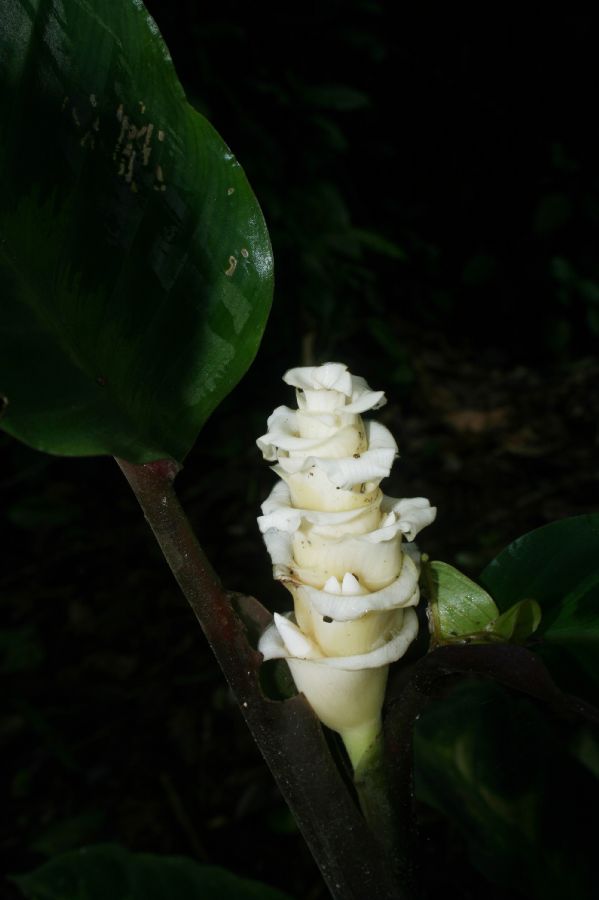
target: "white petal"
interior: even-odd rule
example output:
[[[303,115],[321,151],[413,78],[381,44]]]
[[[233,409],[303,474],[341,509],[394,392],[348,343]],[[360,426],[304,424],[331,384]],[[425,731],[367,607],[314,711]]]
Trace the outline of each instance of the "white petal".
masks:
[[[333,730],[342,731],[362,725],[377,719],[382,705],[389,663],[402,657],[418,632],[418,620],[413,610],[407,609],[400,628],[384,645],[368,653],[342,657],[330,657],[312,660],[290,656],[275,625],[270,626],[260,640],[258,647],[265,659],[286,658],[298,690],[303,693],[321,721]]]
[[[263,532],[272,527],[291,532],[299,528],[303,522],[318,525],[319,533],[337,536],[353,533],[364,533],[378,528],[381,515],[379,508],[383,495],[379,490],[375,499],[365,507],[362,498],[358,493],[359,507],[335,512],[293,507],[291,501],[289,486],[281,480],[273,488],[269,496],[262,505],[263,516],[258,518],[259,529]],[[337,491],[334,495],[337,499],[341,492]]]
[[[324,590],[329,593],[337,594],[341,594],[341,586],[337,578],[331,576],[327,581],[324,586]]]
[[[355,671],[362,669],[374,669],[389,665],[404,655],[408,647],[416,637],[418,630],[418,621],[417,616],[413,609],[406,609],[401,628],[397,633],[390,635],[389,639],[380,647],[367,653],[338,657],[324,657],[320,659],[309,660],[319,667]],[[272,624],[259,640],[258,649],[266,659],[281,658],[292,659],[276,626]],[[272,632],[277,631],[278,636]]]
[[[288,568],[292,566],[293,559],[292,552],[292,537],[291,533],[286,532],[275,529],[270,529],[263,533],[264,541],[268,552],[274,565],[284,566]]]
[[[377,482],[357,484],[352,490],[343,490],[331,483],[325,472],[315,465],[293,474],[288,474],[281,465],[273,466],[273,471],[286,481],[289,487],[292,504],[298,508],[309,509],[320,512],[346,512],[350,510],[364,510],[380,503],[380,493]],[[301,460],[282,460],[286,463],[301,462]]]
[[[291,386],[305,390],[315,390],[322,389],[339,391],[350,398],[352,390],[352,380],[345,364],[329,362],[317,367],[297,367],[287,371],[283,377],[283,381]]]
[[[302,608],[301,603],[296,600],[295,607],[296,620],[301,630],[317,643],[324,657],[342,657],[367,653],[379,647],[389,639],[389,635],[397,632],[402,626],[404,613],[404,609],[395,609],[381,613],[371,613],[350,621],[335,621],[329,618],[316,615],[313,610]]]
[[[342,669],[349,671],[355,671],[361,669],[373,669],[388,665],[403,656],[417,635],[418,629],[418,619],[414,609],[408,608],[405,612],[400,630],[395,634],[390,635],[389,640],[381,646],[367,653],[340,657],[324,657],[314,662],[321,666]]]
[[[308,525],[294,532],[292,539],[293,567],[300,579],[319,587],[323,585],[332,574],[340,580],[349,570],[370,591],[377,590],[392,582],[399,574],[402,563],[401,533],[395,527],[361,535],[349,535],[339,538],[319,535],[315,527]],[[391,532],[389,539],[384,539],[387,532]]]
[[[342,586],[342,594],[346,596],[350,595],[351,596],[363,595],[367,592],[352,573],[346,572],[343,577]]]
[[[306,408],[320,409],[329,408],[330,398],[318,398],[317,392],[324,394],[330,392],[337,392],[347,398],[345,405],[345,410],[360,413],[370,409],[378,409],[387,402],[383,391],[372,391],[365,379],[359,376],[354,376],[349,373],[345,365],[337,363],[328,363],[318,367],[302,367],[293,369],[284,374],[283,381],[305,392]],[[300,394],[298,398],[299,406],[303,406],[303,399]]]
[[[299,409],[302,410],[318,412],[338,412],[345,408],[347,399],[343,393],[335,390],[296,389],[296,398]]]
[[[316,645],[305,635],[300,630],[297,625],[284,616],[274,613],[274,623],[282,639],[289,656],[296,658],[307,659],[315,659],[321,657],[321,653]]]
[[[365,427],[369,449],[357,458],[351,457],[340,459],[316,459],[314,463],[326,473],[330,481],[335,485],[343,489],[347,489],[364,482],[378,481],[388,476],[397,454],[397,445],[390,431],[384,426],[376,422],[366,422]]]
[[[287,586],[295,598],[299,597],[307,606],[313,608],[316,615],[331,618],[336,621],[346,621],[353,620],[372,612],[380,612],[417,605],[419,598],[418,580],[419,574],[416,563],[408,556],[404,554],[401,570],[398,578],[382,590],[362,595],[338,595],[325,589],[320,589],[290,579]]]
[[[364,427],[369,449],[359,455],[340,458],[323,458],[309,452],[305,457],[278,457],[278,467],[274,470],[289,474],[305,472],[314,467],[325,473],[327,477],[334,486],[347,490],[364,483],[378,482],[389,474],[397,453],[397,445],[392,435],[386,427],[376,422],[365,422]]]
[[[350,402],[346,406],[346,411],[351,411],[360,413],[372,409],[378,409],[385,405],[387,401],[383,391],[372,391],[364,378],[357,376],[352,376],[352,393]]]
[[[343,456],[361,452],[366,446],[365,432],[359,416],[345,416],[345,423],[335,423],[328,425],[321,419],[319,433],[315,435],[312,427],[312,434],[306,437],[301,435],[300,426],[305,419],[298,419],[298,412],[283,406],[276,409],[268,421],[268,432],[257,440],[257,445],[267,461],[272,461],[288,455],[302,458],[309,455],[326,458]]]
[[[380,507],[383,512],[392,511],[397,515],[401,529],[408,541],[413,541],[420,531],[435,520],[437,511],[436,507],[431,507],[428,499],[420,497],[412,498],[395,499],[388,497],[384,497]]]

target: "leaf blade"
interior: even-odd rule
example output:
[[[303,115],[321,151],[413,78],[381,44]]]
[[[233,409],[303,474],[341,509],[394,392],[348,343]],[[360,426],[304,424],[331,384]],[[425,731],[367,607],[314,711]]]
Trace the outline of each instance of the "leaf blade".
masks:
[[[249,366],[261,339],[272,296],[272,253],[263,217],[239,164],[208,122],[187,104],[167,50],[141,3],[109,4],[99,12],[83,0],[45,4],[34,12],[21,0],[2,0],[3,19],[13,23],[2,39],[0,112],[6,133],[0,156],[8,187],[0,203],[0,283],[6,303],[0,334],[0,391],[10,401],[2,425],[10,433],[41,450],[72,455],[111,453],[139,463],[166,456],[182,460],[207,417]],[[28,38],[28,52],[23,54],[23,32]],[[44,141],[43,158],[39,152],[40,135]]]

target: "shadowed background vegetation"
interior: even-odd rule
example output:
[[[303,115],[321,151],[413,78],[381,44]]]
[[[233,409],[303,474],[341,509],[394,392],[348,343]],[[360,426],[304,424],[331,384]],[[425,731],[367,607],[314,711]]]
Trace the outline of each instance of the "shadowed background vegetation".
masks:
[[[475,575],[513,538],[548,521],[597,509],[599,277],[599,153],[591,89],[598,79],[593,27],[584,15],[522,23],[391,14],[392,4],[324,1],[316,5],[219,3],[215,10],[187,0],[149,3],[192,103],[206,115],[237,155],[262,206],[273,242],[277,282],[273,312],[256,362],[241,384],[211,417],[179,478],[180,495],[212,561],[228,587],[257,595],[269,606],[286,603],[273,584],[254,518],[273,481],[253,444],[274,406],[291,399],[279,376],[291,366],[339,359],[389,396],[381,417],[398,438],[402,455],[386,492],[427,496],[440,507],[438,521],[422,539],[422,549]],[[7,764],[6,802],[11,824],[0,838],[5,872],[24,872],[60,851],[102,840],[115,840],[133,849],[193,856],[263,880],[309,900],[326,896],[322,882],[227,692],[224,682],[114,463],[109,459],[67,460],[42,456],[1,435],[2,538],[0,655],[9,701],[0,723]],[[535,769],[535,796],[545,796],[573,741],[583,762],[573,781],[582,794],[599,757],[591,733],[562,734],[539,707],[477,684],[469,696],[461,686],[451,700],[456,718],[473,709],[477,731],[505,744],[505,774],[488,762],[498,796],[508,796],[496,834],[510,865],[486,871],[493,886],[467,861],[468,835],[423,802],[421,812],[430,893],[460,882],[464,897],[517,898],[548,862],[541,852],[525,861],[509,845],[512,824],[526,822],[528,847],[546,841],[552,812],[530,800],[525,773]],[[430,746],[431,717],[418,736],[423,756]],[[534,767],[548,745],[547,771]],[[566,686],[595,699],[583,682]],[[464,802],[457,790],[444,813]]]

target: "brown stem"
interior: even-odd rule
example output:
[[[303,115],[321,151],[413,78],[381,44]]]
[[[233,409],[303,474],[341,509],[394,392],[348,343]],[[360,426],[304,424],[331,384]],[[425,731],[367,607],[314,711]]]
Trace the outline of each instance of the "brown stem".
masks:
[[[263,696],[259,681],[260,655],[248,642],[246,629],[197,541],[173,488],[177,465],[166,460],[138,466],[117,458],[118,463],[134,492],[174,575],[194,612],[236,698],[252,734],[297,822],[333,897],[339,900],[361,900],[365,897],[375,897],[379,900],[406,900],[407,892],[397,882],[387,859],[362,818],[331,757],[319,723],[302,695],[278,703]],[[253,598],[240,596],[237,600],[239,612],[252,627],[261,630],[270,620],[270,614]]]

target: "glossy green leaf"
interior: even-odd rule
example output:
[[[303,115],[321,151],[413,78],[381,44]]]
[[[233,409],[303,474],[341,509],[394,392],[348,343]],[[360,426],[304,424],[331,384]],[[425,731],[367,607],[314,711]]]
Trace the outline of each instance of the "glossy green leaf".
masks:
[[[0,0],[0,163],[4,185],[0,202],[0,290],[3,296],[0,329],[0,391],[9,401],[2,428],[35,448],[66,455],[115,454],[137,463],[167,457],[182,460],[207,417],[247,369],[258,347],[270,305],[272,286],[272,256],[267,232],[258,204],[236,159],[209,123],[188,104],[156,25],[139,0],[97,4],[89,0]]]
[[[488,625],[486,630],[507,641],[522,642],[535,632],[539,626],[542,617],[541,610],[537,602],[533,600],[525,599],[515,604],[503,613],[493,622]]]
[[[117,845],[96,845],[56,857],[33,872],[12,878],[27,900],[209,900],[285,900],[286,895],[259,882],[240,878],[221,868],[201,865],[189,859],[131,852]]]
[[[471,863],[490,879],[527,897],[561,900],[564,896],[583,899],[592,897],[594,832],[587,826],[599,799],[599,789],[593,776],[555,739],[554,727],[532,702],[510,695],[494,684],[469,681],[427,708],[418,721],[415,733],[416,790],[418,798],[441,812],[459,832],[467,844]]]
[[[542,620],[536,634],[541,640],[535,648],[562,689],[586,699],[596,705],[599,685],[599,514],[559,520],[525,535],[513,542],[488,565],[481,575],[481,580],[503,610],[524,597],[538,601],[542,611]]]
[[[542,609],[543,617],[539,632],[546,640],[563,644],[581,644],[590,648],[599,642],[599,514],[556,521],[521,537],[506,548],[482,573],[481,580],[502,609],[524,598],[536,599]]]
[[[430,606],[434,638],[437,643],[450,642],[463,636],[484,632],[487,626],[497,618],[498,610],[492,598],[484,589],[450,565],[439,561],[426,564],[425,578],[430,594]]]

